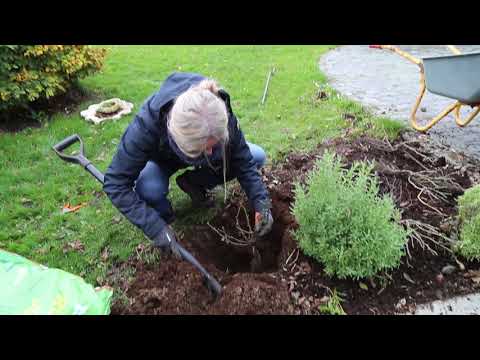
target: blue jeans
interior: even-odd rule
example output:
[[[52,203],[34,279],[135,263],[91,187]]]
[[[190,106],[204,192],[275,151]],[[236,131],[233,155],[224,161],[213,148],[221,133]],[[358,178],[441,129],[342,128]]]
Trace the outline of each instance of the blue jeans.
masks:
[[[167,198],[169,191],[169,178],[179,169],[170,169],[165,166],[163,167],[154,161],[149,161],[141,172],[135,184],[135,190],[138,195],[159,213],[162,218],[167,219],[172,215],[172,209],[170,201]],[[223,184],[223,176],[218,176],[214,177],[209,173],[207,173],[201,169],[197,169],[193,171],[198,173],[197,179],[207,188],[211,188],[217,185]],[[260,146],[253,144],[247,142],[254,160],[259,170],[263,166],[266,160],[266,156],[265,152]],[[227,178],[227,182],[233,178]]]

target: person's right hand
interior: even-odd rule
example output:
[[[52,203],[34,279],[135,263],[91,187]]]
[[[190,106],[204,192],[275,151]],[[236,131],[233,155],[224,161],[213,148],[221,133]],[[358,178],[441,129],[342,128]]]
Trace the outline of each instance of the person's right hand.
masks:
[[[172,254],[178,258],[182,258],[178,252],[176,244],[177,244],[177,238],[172,228],[167,224],[163,229],[153,240],[153,246],[163,251],[174,253]]]

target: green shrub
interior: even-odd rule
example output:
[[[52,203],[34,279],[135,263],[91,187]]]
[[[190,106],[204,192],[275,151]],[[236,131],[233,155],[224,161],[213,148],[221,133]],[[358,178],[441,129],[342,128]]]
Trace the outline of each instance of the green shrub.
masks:
[[[14,108],[24,107],[37,100],[42,100],[66,92],[73,82],[101,69],[104,59],[106,50],[82,45],[1,45],[0,50],[0,112]]]
[[[480,184],[467,190],[458,200],[459,206],[460,230],[460,235],[459,240],[455,247],[455,250],[464,257],[469,260],[480,260]]]
[[[324,264],[326,273],[341,278],[354,278],[369,277],[384,269],[398,267],[407,241],[408,231],[398,224],[400,213],[395,207],[390,196],[378,197],[378,181],[372,173],[373,165],[362,162],[354,163],[349,170],[342,169],[340,160],[330,153],[325,153],[322,159],[317,160],[314,170],[309,174],[305,186],[297,184],[295,189],[296,199],[292,210],[300,226],[294,235],[304,253]]]

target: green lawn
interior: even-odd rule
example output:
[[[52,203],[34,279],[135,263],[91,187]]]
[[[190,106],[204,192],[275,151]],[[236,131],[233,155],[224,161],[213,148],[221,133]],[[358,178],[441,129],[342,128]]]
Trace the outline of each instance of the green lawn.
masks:
[[[402,127],[398,123],[385,119],[374,118],[357,104],[340,97],[326,86],[326,77],[318,70],[318,60],[331,46],[110,46],[103,72],[82,81],[83,86],[97,93],[98,98],[120,97],[135,104],[134,112],[148,95],[158,89],[163,79],[175,70],[197,72],[217,79],[231,95],[233,108],[238,117],[247,139],[264,147],[271,161],[277,161],[285,152],[307,150],[324,139],[338,135],[351,124],[343,118],[344,113],[356,114],[357,120],[353,125],[357,134],[367,131],[377,135],[394,137]],[[126,259],[138,244],[147,241],[141,232],[123,218],[100,191],[100,185],[80,167],[63,162],[51,151],[51,146],[67,136],[77,132],[85,142],[87,155],[102,172],[107,168],[119,139],[133,116],[127,116],[117,121],[95,126],[85,122],[79,115],[92,101],[83,105],[72,115],[59,114],[42,128],[26,130],[16,134],[0,134],[0,248],[14,252],[51,267],[57,267],[83,276],[92,283],[104,277],[109,266],[114,261]],[[171,192],[174,208],[184,215],[174,227],[178,229],[189,224],[206,220],[211,214],[195,214],[189,211],[189,201],[174,185]],[[260,105],[267,74],[273,65],[277,71],[271,80],[266,105]],[[74,205],[88,201],[88,205],[76,213],[62,214],[62,205],[68,202]],[[76,241],[82,242],[85,250],[64,252],[65,246]],[[316,99],[320,86],[329,96],[326,100]],[[101,256],[105,249],[108,257]]]

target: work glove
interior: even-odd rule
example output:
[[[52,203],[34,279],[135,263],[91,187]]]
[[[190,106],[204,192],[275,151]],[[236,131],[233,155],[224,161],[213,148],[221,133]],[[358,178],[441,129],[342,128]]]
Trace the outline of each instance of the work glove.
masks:
[[[261,206],[259,210],[255,215],[255,232],[257,236],[261,237],[267,234],[271,231],[273,224],[273,219],[270,208],[271,208],[271,201],[264,201]]]
[[[177,259],[181,259],[181,256],[178,250],[177,245],[177,238],[174,231],[169,225],[165,225],[161,232],[153,239],[153,246],[157,248],[166,253],[170,253],[174,255]]]

